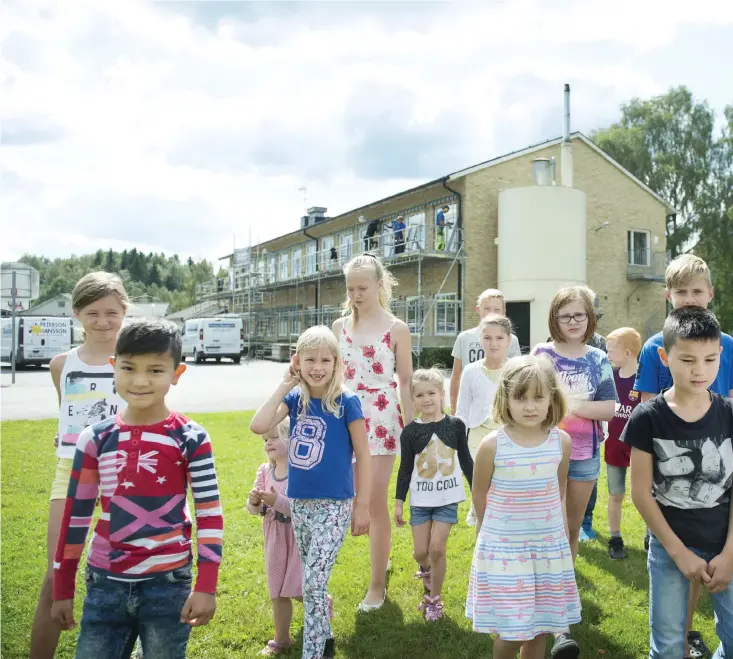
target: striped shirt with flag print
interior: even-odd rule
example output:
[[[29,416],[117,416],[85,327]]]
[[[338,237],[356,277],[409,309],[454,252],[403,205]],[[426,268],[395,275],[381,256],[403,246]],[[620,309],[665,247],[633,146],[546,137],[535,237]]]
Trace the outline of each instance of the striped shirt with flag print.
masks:
[[[223,518],[210,438],[205,429],[180,414],[172,412],[165,420],[155,425],[138,427],[126,425],[119,416],[88,427],[79,435],[54,563],[53,600],[73,599],[75,587],[75,576],[92,520],[97,497],[101,493],[101,514],[95,528],[87,559],[88,566],[110,579],[133,582],[148,579],[184,566],[192,560],[191,537],[191,518],[186,496],[189,482],[193,493],[197,529],[198,575],[194,590],[215,594],[222,555]]]

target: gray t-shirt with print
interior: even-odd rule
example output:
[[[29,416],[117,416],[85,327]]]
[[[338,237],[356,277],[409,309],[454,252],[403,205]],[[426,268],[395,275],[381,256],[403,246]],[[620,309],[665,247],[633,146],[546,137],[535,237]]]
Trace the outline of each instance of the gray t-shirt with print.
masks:
[[[462,331],[457,338],[452,353],[452,357],[460,359],[463,367],[484,358],[484,352],[481,346],[478,329],[477,327],[471,329]],[[515,357],[521,355],[521,351],[518,338],[512,333],[508,353],[509,358]]]

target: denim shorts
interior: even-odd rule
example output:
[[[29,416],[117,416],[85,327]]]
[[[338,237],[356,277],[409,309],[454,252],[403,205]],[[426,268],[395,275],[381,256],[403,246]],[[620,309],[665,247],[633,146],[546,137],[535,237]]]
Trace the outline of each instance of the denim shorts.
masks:
[[[595,481],[599,479],[601,462],[600,455],[600,451],[597,450],[594,457],[582,460],[570,460],[568,478],[569,480],[578,481]]]
[[[184,659],[191,626],[180,622],[180,614],[191,591],[192,580],[191,567],[187,565],[143,581],[129,582],[112,580],[91,568],[87,568],[86,576],[87,588],[76,651],[76,659],[98,659],[102,657],[129,657],[139,635],[144,656],[159,659]]]
[[[431,521],[448,523],[449,524],[457,524],[458,520],[458,503],[454,503],[436,507],[428,507],[410,506],[410,526],[417,526]]]
[[[615,496],[618,495],[624,495],[626,490],[626,478],[627,468],[613,465],[607,464],[607,482],[609,495]]]

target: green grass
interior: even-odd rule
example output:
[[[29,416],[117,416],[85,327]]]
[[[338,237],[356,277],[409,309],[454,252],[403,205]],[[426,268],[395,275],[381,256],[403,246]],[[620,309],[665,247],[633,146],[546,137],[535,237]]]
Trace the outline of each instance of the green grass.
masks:
[[[416,566],[411,557],[410,528],[395,530],[388,601],[382,610],[365,615],[356,615],[356,606],[366,591],[368,579],[368,539],[348,537],[330,581],[330,592],[334,595],[337,616],[334,622],[338,657],[400,659],[420,657],[490,657],[490,638],[472,632],[463,612],[475,532],[463,523],[468,508],[465,502],[460,509],[461,521],[452,534],[448,546],[448,569],[444,598],[446,606],[446,619],[436,624],[426,624],[417,611],[422,586],[412,579]],[[242,507],[258,466],[263,461],[262,444],[248,433],[249,413],[194,415],[212,435],[225,513],[225,547],[216,618],[209,626],[193,630],[188,656],[221,659],[254,656],[272,636],[272,623],[264,569],[261,520],[248,514]],[[51,444],[55,424],[51,421],[34,422],[10,422],[2,424],[2,598],[1,609],[2,633],[1,658],[16,659],[28,656],[29,635],[37,594],[46,565],[46,528],[48,492],[56,464]],[[629,551],[628,561],[611,562],[606,553],[606,479],[601,480],[595,526],[601,534],[596,542],[583,544],[577,566],[577,577],[581,595],[583,622],[573,630],[585,659],[600,656],[610,659],[638,659],[648,654],[648,583],[643,545],[643,524],[629,503],[624,511],[623,532]],[[709,597],[705,596],[695,624],[712,647],[716,641]],[[73,658],[76,632],[65,632],[57,655],[59,659]],[[296,604],[292,635],[298,639],[302,626],[302,607]],[[84,590],[81,577],[75,607],[79,621]],[[286,657],[300,657],[300,643]]]

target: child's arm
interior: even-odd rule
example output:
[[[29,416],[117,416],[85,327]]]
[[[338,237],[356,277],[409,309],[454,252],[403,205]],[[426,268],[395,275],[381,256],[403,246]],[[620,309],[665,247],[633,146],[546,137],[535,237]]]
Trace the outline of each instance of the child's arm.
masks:
[[[298,384],[298,364],[296,356],[293,356],[291,363],[283,377],[282,381],[270,397],[256,412],[250,424],[250,431],[256,434],[262,435],[278,424],[288,415],[289,411],[288,407],[283,401],[284,397]]]
[[[662,362],[657,350],[650,338],[644,345],[638,359],[638,364],[637,373],[634,385],[634,390],[641,392],[641,401],[644,402],[653,398],[661,391],[660,380],[660,369]]]
[[[661,542],[667,552],[687,579],[701,583],[706,583],[710,581],[710,577],[707,572],[707,563],[684,545],[668,524],[652,494],[653,478],[653,455],[632,445],[631,458],[631,485],[632,501],[649,528],[657,539]],[[631,433],[627,433],[627,437],[632,437]]]
[[[471,488],[473,478],[474,466],[474,462],[470,452],[468,444],[466,427],[463,421],[458,419],[456,423],[456,429],[458,433],[458,445],[457,450],[459,462],[463,473]]]
[[[76,624],[73,614],[73,604],[76,574],[93,516],[99,489],[99,478],[97,446],[92,428],[88,426],[79,436],[75,453],[54,561],[54,572],[51,617],[60,624],[63,629],[73,629]]]
[[[214,616],[216,608],[216,601],[215,597],[219,570],[222,558],[223,532],[223,517],[211,442],[208,433],[202,427],[190,421],[190,429],[186,433],[185,455],[187,459],[187,469],[195,506],[198,564],[198,575],[193,591],[187,600],[181,612],[180,622],[194,626],[206,625]]]
[[[454,355],[453,367],[450,382],[450,412],[452,416],[456,414],[457,405],[460,389],[460,384],[462,377],[463,369],[462,360],[458,357]],[[456,353],[458,346],[458,338],[453,352]]]
[[[401,434],[400,440],[401,450],[400,464],[397,477],[395,499],[395,522],[398,527],[403,527],[405,523],[403,516],[403,506],[408,493],[415,461],[415,454],[411,439],[412,434],[411,425],[405,428]]]
[[[259,493],[265,488],[265,472],[267,468],[267,464],[262,464],[258,469],[254,483],[253,488],[250,492],[246,503],[246,507],[250,514],[257,515],[261,514],[263,509],[263,503]]]
[[[357,490],[352,515],[352,535],[358,536],[369,532],[369,504],[371,493],[371,478],[370,465],[371,457],[364,418],[363,416],[348,423],[349,431],[356,460],[357,482]]]
[[[467,423],[469,413],[473,402],[472,387],[467,374],[470,375],[470,371],[463,369],[460,378],[460,382],[458,390],[458,397],[455,414],[459,418],[465,423]]]
[[[707,571],[711,578],[709,583],[706,586],[710,593],[716,593],[725,591],[733,578],[733,506],[731,504],[729,514],[729,527],[725,545],[722,552],[713,558],[708,565]]]
[[[570,435],[564,431],[560,431],[562,447],[562,459],[558,469],[558,483],[561,502],[562,512],[566,535],[569,539],[569,532],[566,505],[566,493],[570,459],[571,454],[572,442]]]
[[[398,321],[395,322],[392,332],[395,342],[396,373],[400,391],[400,401],[404,425],[409,424],[413,419],[413,413],[410,389],[409,385],[413,370],[412,362],[411,339],[409,328],[403,321]]]
[[[49,365],[50,372],[60,407],[61,401],[61,377],[67,356],[67,353],[63,353],[53,357]],[[58,447],[59,439],[58,428],[54,440],[54,446]]]
[[[602,372],[593,400],[587,401],[570,398],[570,413],[576,416],[597,421],[609,421],[614,417],[617,398],[617,394],[613,375],[613,371],[608,358],[604,355],[600,364]]]
[[[472,482],[472,499],[477,519],[476,530],[476,534],[478,537],[482,523],[486,507],[487,497],[493,474],[494,468],[494,458],[496,454],[497,443],[497,436],[496,432],[492,432],[479,446],[476,457]]]

